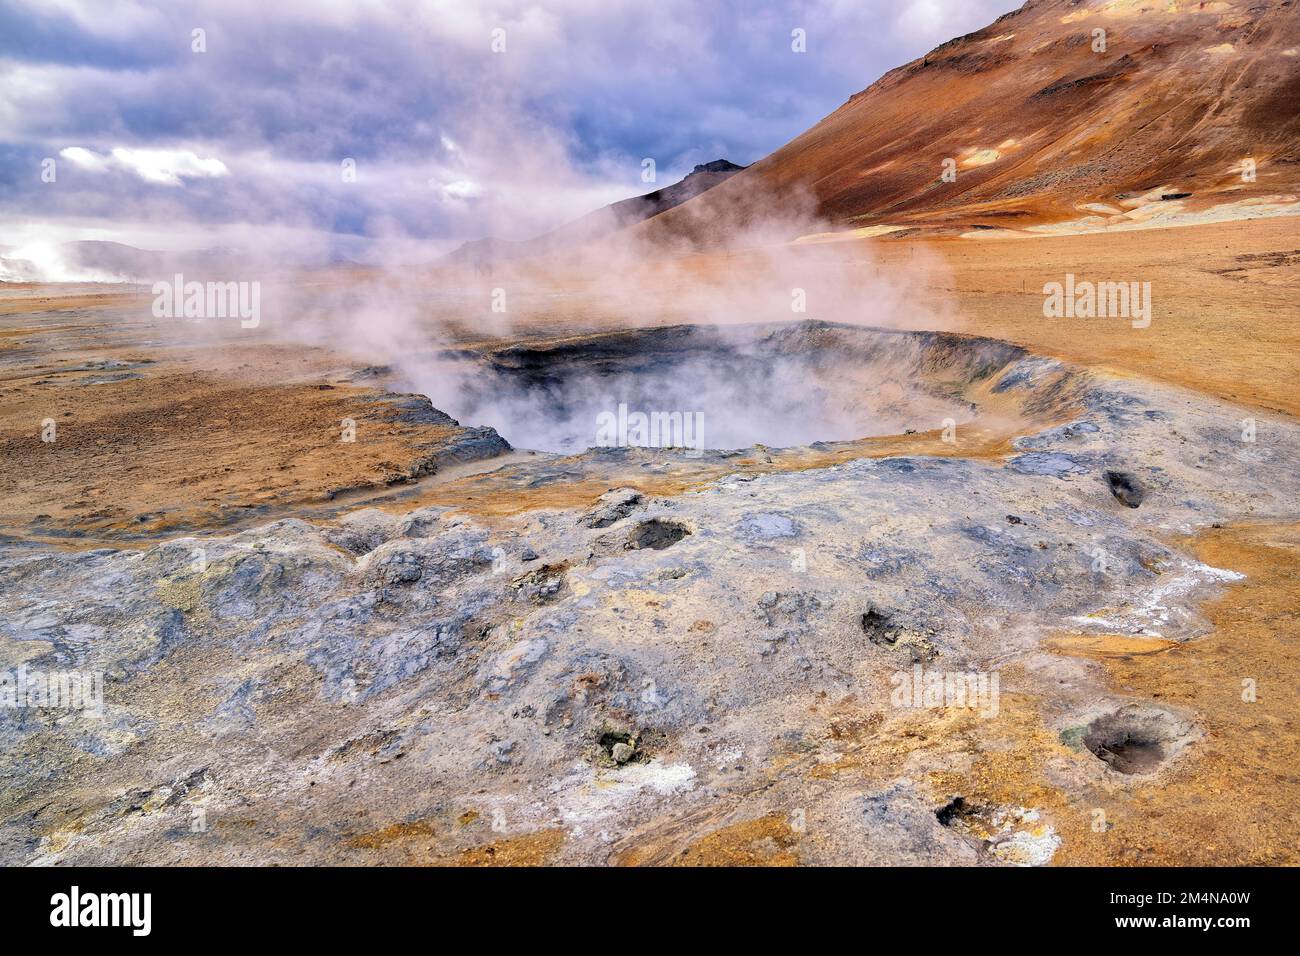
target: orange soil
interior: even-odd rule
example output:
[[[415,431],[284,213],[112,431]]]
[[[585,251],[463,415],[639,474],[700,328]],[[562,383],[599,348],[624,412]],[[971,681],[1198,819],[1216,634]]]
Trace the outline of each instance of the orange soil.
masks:
[[[1216,629],[1211,634],[1161,654],[1106,659],[1108,681],[1120,692],[1192,709],[1207,733],[1187,755],[1152,783],[1121,787],[1095,798],[1114,828],[1101,834],[1073,825],[1055,862],[1066,864],[1159,863],[1213,865],[1294,865],[1300,862],[1300,818],[1294,813],[1294,797],[1300,776],[1300,684],[1296,679],[1300,635],[1300,523],[1280,526],[1250,525],[1208,531],[1191,542],[1199,560],[1248,575],[1205,608]],[[1243,700],[1245,680],[1255,681],[1255,702]],[[1080,806],[1075,821],[1086,815]]]
[[[192,523],[221,525],[264,505],[266,514],[326,498],[338,488],[381,487],[416,461],[415,444],[437,443],[443,435],[384,422],[364,390],[341,384],[332,390],[317,389],[346,358],[303,347],[223,343],[220,360],[213,362],[206,345],[183,342],[192,329],[161,329],[165,347],[133,347],[117,300],[98,292],[74,299],[77,311],[65,321],[67,302],[56,296],[0,323],[0,356],[40,333],[33,348],[58,347],[58,357],[24,362],[0,371],[0,481],[11,531],[44,514],[51,528],[113,534]],[[1005,339],[1107,373],[1152,378],[1196,389],[1254,408],[1300,414],[1295,356],[1300,353],[1300,217],[1112,234],[1009,240],[863,240],[832,243],[816,252],[787,249],[795,274],[803,256],[824,271],[829,248],[837,274],[876,274],[920,282],[912,294],[919,312],[933,317],[949,309],[956,329]],[[615,304],[579,275],[557,273],[514,300],[513,335],[523,338],[691,320],[679,299],[683,283],[728,280],[728,288],[759,284],[773,254],[770,250],[648,264],[634,277],[645,294]],[[1150,328],[1134,329],[1124,320],[1047,319],[1042,316],[1042,283],[1061,280],[1066,272],[1098,279],[1151,281],[1155,310]],[[952,447],[927,434],[867,440],[848,450],[735,463],[758,470],[816,467],[853,457],[911,453],[998,456],[1023,423],[995,408]],[[428,500],[490,514],[587,502],[611,486],[603,480],[520,493],[513,485],[471,480],[431,487]],[[156,361],[137,370],[144,377],[84,386],[60,365],[77,360],[145,357]],[[684,467],[654,479],[644,491],[677,494],[718,476],[718,469]],[[428,319],[461,325],[463,340],[484,339],[473,314],[441,311]],[[865,304],[809,318],[873,320]],[[336,439],[345,416],[359,422],[359,442],[347,446]],[[52,447],[39,442],[41,421],[55,419],[61,440]],[[373,282],[363,271],[344,271],[313,282]],[[413,287],[440,282],[444,275],[411,276]],[[0,303],[31,302],[26,295]]]
[[[321,357],[303,349],[260,346],[225,351],[232,368],[198,367],[192,350],[134,350],[159,360],[134,370],[140,377],[87,385],[83,380],[97,373],[44,367],[25,374],[8,372],[0,383],[0,494],[5,498],[5,533],[158,534],[172,528],[219,526],[245,516],[323,500],[342,488],[379,487],[402,478],[432,449],[457,431],[448,427],[399,423],[374,390],[326,382]],[[341,442],[344,419],[356,422],[356,442]],[[55,422],[54,441],[41,440],[46,420]],[[107,357],[101,350],[82,356]],[[75,347],[75,333],[65,337]]]

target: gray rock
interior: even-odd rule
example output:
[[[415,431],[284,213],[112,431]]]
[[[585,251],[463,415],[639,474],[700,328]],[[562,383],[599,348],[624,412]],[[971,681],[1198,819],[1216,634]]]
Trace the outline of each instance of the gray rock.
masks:
[[[403,846],[425,851],[427,838],[391,845],[356,837],[418,822],[454,852],[495,837],[484,824],[498,810],[513,832],[561,827],[564,862],[600,863],[654,833],[689,843],[727,821],[804,813],[811,838],[777,829],[803,863],[999,863],[999,856],[935,818],[952,794],[930,796],[925,783],[960,769],[982,747],[1005,744],[1005,726],[905,752],[896,785],[864,791],[860,774],[811,774],[802,769],[883,755],[922,718],[889,702],[889,674],[935,660],[956,672],[1015,666],[1016,682],[1082,727],[1106,691],[1095,669],[1038,649],[1043,634],[1089,627],[1183,641],[1206,630],[1202,601],[1227,579],[1164,538],[1168,529],[1252,519],[1296,520],[1300,475],[1236,456],[1228,442],[1245,410],[1164,387],[1130,382],[1074,383],[1093,429],[1060,430],[1010,463],[919,455],[725,479],[663,502],[622,487],[589,507],[545,507],[505,517],[426,507],[393,518],[359,509],[319,523],[285,519],[237,532],[111,549],[0,541],[0,669],[91,670],[105,673],[103,718],[36,707],[0,707],[0,863],[103,864],[116,861],[274,864],[403,862]],[[506,467],[491,480],[522,489],[559,482],[627,481],[615,467],[677,467],[666,452],[619,449],[620,455],[539,456]],[[1052,482],[1116,461],[1151,485],[1140,510],[1111,506],[1097,484]],[[1027,400],[1051,399],[1064,366],[1013,357],[1005,389]],[[1100,759],[1061,770],[1060,788],[1081,807],[1111,769]],[[1300,426],[1280,420],[1259,433],[1274,461],[1300,460]],[[651,521],[691,530],[662,547],[628,547]],[[195,807],[228,824],[192,835],[187,824]],[[795,538],[807,549],[808,570],[794,569],[781,543]],[[495,546],[529,564],[492,574]],[[1103,722],[1098,750],[1124,749]],[[607,727],[622,727],[627,737],[602,743]],[[202,572],[191,567],[196,546],[207,554]]]
[[[798,537],[801,527],[792,517],[779,513],[761,512],[747,514],[743,516],[737,530],[739,535],[743,538],[761,540],[767,540]]]
[[[1008,464],[1008,468],[1023,474],[1064,477],[1085,472],[1087,467],[1071,456],[1059,453],[1030,452],[1013,458]]]
[[[632,489],[614,489],[601,496],[597,507],[583,516],[579,521],[584,527],[596,529],[605,528],[627,517],[643,503],[643,495]]]

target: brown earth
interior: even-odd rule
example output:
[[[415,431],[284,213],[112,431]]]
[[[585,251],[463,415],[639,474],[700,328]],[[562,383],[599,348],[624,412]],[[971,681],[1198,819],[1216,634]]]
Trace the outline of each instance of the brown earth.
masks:
[[[381,488],[431,471],[429,461],[460,434],[460,428],[406,421],[393,396],[342,379],[326,353],[295,346],[216,344],[154,346],[132,336],[123,344],[113,343],[119,312],[102,307],[106,297],[95,293],[86,300],[46,302],[52,310],[77,305],[75,322],[56,311],[11,312],[0,321],[5,333],[0,341],[0,492],[6,503],[1,533],[40,537],[150,535],[196,527],[211,527],[331,498],[355,488]],[[356,442],[343,441],[347,420],[355,423]]]
[[[6,496],[6,528],[98,536],[228,524],[247,517],[267,517],[357,488],[379,490],[421,471],[421,463],[455,436],[455,430],[396,421],[380,390],[353,382],[358,357],[265,339],[195,338],[196,328],[139,320],[138,297],[92,291],[84,296],[0,297],[0,492]],[[1145,377],[1195,389],[1257,409],[1300,415],[1295,356],[1300,353],[1300,218],[1288,217],[1155,230],[1011,240],[847,241],[810,253],[790,246],[794,272],[803,254],[822,271],[832,264],[836,275],[874,275],[918,281],[911,300],[922,315],[944,315],[955,330],[999,338],[1109,374]],[[521,294],[510,337],[579,335],[620,326],[664,324],[691,319],[675,298],[688,280],[706,284],[725,274],[730,285],[761,287],[772,253],[763,251],[644,265],[645,274],[628,277],[646,293],[613,309],[577,276],[521,274],[538,306]],[[1152,281],[1153,317],[1150,328],[1136,329],[1122,319],[1044,319],[1042,285],[1070,273],[1087,278]],[[819,467],[845,458],[906,452],[1002,455],[1022,422],[1011,416],[979,422],[959,449],[939,444],[929,434],[868,439],[854,449],[823,453],[770,453],[754,470]],[[455,504],[488,514],[591,500],[609,487],[608,475],[587,486],[550,486],[522,496],[513,484],[454,479],[429,487],[427,503]],[[473,313],[448,309],[429,313],[430,328],[445,319],[460,342],[501,342],[476,330]],[[647,491],[669,495],[718,477],[708,467],[661,475]],[[873,320],[869,302],[824,317]],[[344,418],[358,422],[357,443],[339,442]],[[44,420],[56,422],[58,442],[40,441]],[[820,318],[811,282],[809,318]],[[87,366],[108,361],[125,363],[121,368]]]
[[[1300,768],[1300,695],[1297,689],[1297,648],[1300,638],[1300,525],[1258,525],[1210,530],[1188,541],[1200,561],[1247,575],[1204,608],[1214,626],[1212,633],[1175,647],[1127,648],[1120,637],[1099,655],[1095,639],[1083,645],[1068,637],[1046,642],[1060,653],[1100,658],[1112,689],[1125,696],[1194,710],[1206,732],[1189,757],[1150,781],[1104,785],[1070,798],[1051,783],[1050,761],[1091,760],[1090,755],[1066,747],[1046,725],[1048,701],[1004,694],[1002,715],[1010,731],[996,741],[982,740],[973,772],[933,779],[936,792],[958,792],[975,801],[1025,802],[1046,808],[1063,841],[1055,865],[1296,865],[1300,822],[1290,808]],[[1255,700],[1247,701],[1247,680],[1254,681]]]
[[[1251,198],[1294,195],[1300,188],[1300,116],[1294,106],[1300,98],[1300,9],[1286,0],[1037,0],[886,74],[811,129],[711,191],[632,229],[645,240],[712,245],[753,226],[789,231],[792,205],[839,228],[888,224],[950,232],[1077,220],[1096,211],[1082,208],[1091,203],[1110,204],[1119,217],[1144,205],[1158,209],[1176,196],[1190,212]],[[1257,166],[1254,180],[1242,176],[1242,160],[1251,158]],[[942,179],[944,160],[952,160],[955,182]],[[1106,31],[1102,49],[1096,31]]]
[[[961,327],[1093,368],[1185,386],[1255,408],[1300,415],[1300,396],[1295,391],[1300,325],[1300,216],[1121,233],[982,242],[954,240],[928,244],[952,270],[951,288],[965,317]],[[1151,282],[1153,314],[1150,328],[1136,329],[1122,319],[1047,319],[1042,314],[1044,282],[1063,282],[1068,271],[1080,279]],[[903,261],[907,251],[885,241],[874,251],[886,264]]]

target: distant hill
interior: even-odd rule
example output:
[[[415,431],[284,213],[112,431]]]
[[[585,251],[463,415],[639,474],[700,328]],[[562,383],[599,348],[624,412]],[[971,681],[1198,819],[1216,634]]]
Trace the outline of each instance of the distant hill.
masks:
[[[113,241],[87,240],[59,243],[38,243],[25,247],[0,250],[0,281],[15,281],[148,282],[177,272],[192,271],[201,263],[204,269],[219,268],[231,258],[230,250],[216,249],[199,252],[173,253],[145,250]]]
[[[84,240],[59,243],[41,243],[21,248],[0,248],[0,282],[114,282],[145,283],[172,278],[177,272],[196,279],[247,275],[271,269],[304,267],[328,264],[347,264],[351,261],[335,254],[327,260],[299,256],[296,250],[281,250],[273,254],[226,247],[216,247],[187,251],[164,251],[146,250],[118,242],[97,240]]]
[[[465,242],[442,260],[448,264],[475,265],[539,255],[582,244],[644,221],[698,196],[746,168],[719,158],[712,162],[696,165],[691,173],[675,184],[605,206],[550,232],[529,240],[515,241],[487,238]]]

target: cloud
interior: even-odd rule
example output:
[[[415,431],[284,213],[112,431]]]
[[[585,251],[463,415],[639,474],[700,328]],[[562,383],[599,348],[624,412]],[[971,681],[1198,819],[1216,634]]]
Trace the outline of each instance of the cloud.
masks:
[[[496,0],[491,6],[448,0],[101,0],[0,0],[0,221],[81,216],[194,224],[287,224],[338,236],[376,236],[453,241],[485,235],[526,239],[611,201],[644,192],[641,159],[654,158],[661,184],[679,179],[697,163],[723,158],[747,165],[797,136],[885,72],[950,37],[984,25],[1011,0],[791,0],[783,2],[660,0],[649,18],[639,0]],[[57,152],[81,174],[42,184],[39,163]],[[791,50],[791,29],[807,31],[807,53]],[[191,51],[191,30],[204,28],[207,52]],[[338,164],[347,157],[356,162],[355,181],[342,180]],[[492,53],[492,30],[506,30],[506,53]],[[89,148],[68,143],[117,144],[106,153]]]
[[[479,198],[484,194],[481,186],[471,180],[461,179],[444,184],[440,187],[446,195],[454,199],[468,199]]]
[[[69,147],[60,151],[60,156],[72,163],[77,168],[93,172],[106,172],[109,168],[108,158],[81,147]]]
[[[189,150],[133,149],[117,147],[111,153],[113,159],[121,166],[133,172],[143,180],[148,182],[179,186],[182,179],[193,178],[222,177],[228,175],[228,168],[217,158],[201,158]]]
[[[230,173],[223,161],[215,158],[203,158],[188,150],[114,148],[105,156],[81,147],[68,147],[60,151],[59,155],[80,169],[93,172],[106,172],[114,168],[129,171],[145,182],[180,187],[185,179],[225,177]]]
[[[987,0],[910,0],[897,14],[893,27],[896,34],[906,40],[927,44],[937,44],[989,23],[1005,10],[1003,3]]]

